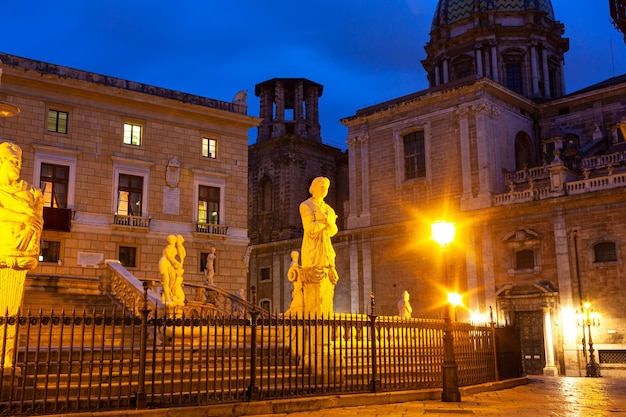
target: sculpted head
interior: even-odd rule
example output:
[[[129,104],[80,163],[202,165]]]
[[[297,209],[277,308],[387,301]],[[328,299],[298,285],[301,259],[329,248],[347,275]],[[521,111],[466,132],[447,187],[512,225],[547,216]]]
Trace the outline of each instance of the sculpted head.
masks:
[[[325,198],[327,196],[330,184],[330,180],[325,177],[316,177],[312,182],[310,186],[309,191],[312,196],[317,199],[321,198]]]
[[[17,145],[10,142],[4,142],[0,144],[0,175],[3,182],[12,183],[18,180],[21,171],[22,161],[22,149]]]

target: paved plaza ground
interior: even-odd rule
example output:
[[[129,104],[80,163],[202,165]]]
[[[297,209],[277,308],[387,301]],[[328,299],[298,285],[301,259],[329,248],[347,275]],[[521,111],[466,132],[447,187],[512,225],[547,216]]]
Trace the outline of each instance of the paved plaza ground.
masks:
[[[626,378],[547,377],[530,376],[527,384],[507,389],[470,394],[462,392],[463,397],[461,403],[443,403],[437,400],[412,401],[393,404],[369,405],[352,407],[330,408],[312,411],[304,411],[286,414],[255,415],[254,417],[304,417],[375,417],[443,416],[447,417],[464,416],[540,417],[544,416],[583,417],[626,416]]]

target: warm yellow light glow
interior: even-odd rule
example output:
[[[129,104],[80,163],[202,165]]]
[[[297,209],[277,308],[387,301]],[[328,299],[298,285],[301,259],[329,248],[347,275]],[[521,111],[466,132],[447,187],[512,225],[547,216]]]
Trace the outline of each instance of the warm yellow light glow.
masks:
[[[470,322],[477,323],[488,323],[489,320],[487,314],[479,312],[471,312],[470,315]]]
[[[455,233],[455,227],[454,223],[443,221],[437,221],[432,224],[431,229],[431,237],[443,248],[447,247],[454,239]]]
[[[463,304],[462,299],[462,295],[459,294],[455,292],[451,293],[448,293],[448,303],[454,306],[458,306]]]
[[[589,302],[585,302],[583,305],[585,309],[589,309],[590,308],[590,304]]]

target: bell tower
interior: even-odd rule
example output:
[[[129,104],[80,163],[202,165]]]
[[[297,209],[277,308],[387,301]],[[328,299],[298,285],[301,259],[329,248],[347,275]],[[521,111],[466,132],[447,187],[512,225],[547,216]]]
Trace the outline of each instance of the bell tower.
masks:
[[[277,78],[255,85],[255,95],[260,98],[260,116],[263,120],[258,129],[257,143],[287,135],[293,135],[316,142],[321,143],[321,139],[318,106],[318,101],[322,94],[323,86],[303,78]]]

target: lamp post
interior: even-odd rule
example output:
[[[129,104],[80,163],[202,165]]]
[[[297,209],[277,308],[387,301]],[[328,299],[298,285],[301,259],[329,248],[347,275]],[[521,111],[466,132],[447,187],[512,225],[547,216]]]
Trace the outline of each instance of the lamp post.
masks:
[[[444,309],[444,332],[443,337],[444,355],[442,367],[442,401],[447,402],[460,402],[461,398],[458,381],[458,368],[454,352],[453,326],[451,318],[450,309],[453,305],[450,301],[452,297],[448,294],[448,302]],[[447,268],[447,248],[454,238],[455,230],[454,224],[443,221],[437,221],[431,225],[432,239],[436,241],[441,248],[443,256],[444,274],[444,283],[449,290]]]
[[[589,360],[586,364],[586,377],[601,377],[600,367],[595,359],[591,327],[600,325],[601,314],[591,309],[590,302],[584,302],[582,308],[582,312],[577,314],[579,318],[579,324],[583,330],[583,344],[584,342],[584,338],[585,326],[587,330],[589,348]]]

